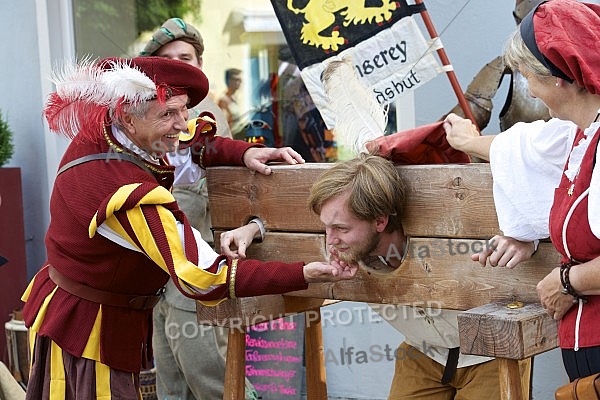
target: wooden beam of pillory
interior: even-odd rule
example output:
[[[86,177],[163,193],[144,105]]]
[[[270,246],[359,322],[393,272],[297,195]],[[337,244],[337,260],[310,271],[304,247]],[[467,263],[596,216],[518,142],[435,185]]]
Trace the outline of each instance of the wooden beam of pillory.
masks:
[[[540,303],[523,304],[518,302],[498,302],[477,307],[459,314],[458,323],[461,341],[460,343],[461,351],[468,354],[485,355],[492,353],[499,357],[518,360],[530,357],[558,346],[557,327],[559,322],[549,318]]]
[[[514,360],[528,357],[556,347],[556,323],[541,310],[535,290],[536,284],[558,264],[560,257],[550,243],[542,243],[534,257],[513,269],[482,267],[469,256],[488,244],[491,237],[500,233],[492,193],[492,178],[488,164],[473,164],[463,165],[397,166],[406,186],[407,196],[403,217],[405,233],[410,237],[406,259],[398,269],[388,275],[362,269],[355,279],[333,283],[309,284],[309,289],[280,295],[230,300],[210,310],[198,305],[199,321],[215,320],[214,325],[252,324],[291,313],[317,310],[329,300],[342,300],[422,306],[436,302],[443,308],[467,311],[459,318],[460,328],[461,352],[498,357],[502,362],[502,376],[508,377],[502,387],[503,399],[521,400],[520,383],[510,377],[516,377]],[[248,257],[265,260],[300,261],[310,262],[323,259],[326,251],[324,228],[318,217],[308,209],[307,200],[313,181],[332,164],[304,164],[295,166],[274,165],[272,175],[264,176],[240,167],[218,167],[208,169],[209,206],[217,246],[220,232],[241,226],[255,216],[262,219],[268,232],[263,243],[254,243],[247,251]],[[482,308],[507,303],[523,304],[518,313],[481,312]],[[491,326],[501,327],[506,336],[491,335],[479,325],[483,319]],[[312,399],[327,398],[322,382],[314,382],[320,390]],[[524,336],[531,334],[538,326],[544,329],[533,342]],[[523,351],[514,353],[506,353],[507,346],[498,346],[498,341]],[[243,399],[239,391],[233,391],[229,400]],[[306,363],[318,369],[319,357]],[[323,370],[311,374],[317,380],[323,377]],[[237,373],[243,373],[238,359],[235,364]],[[321,337],[311,330],[310,337]]]
[[[499,232],[493,199],[491,173],[487,164],[399,166],[398,169],[407,189],[407,202],[403,217],[405,233],[410,236],[453,238],[488,238]],[[273,175],[265,176],[241,167],[221,167],[209,168],[208,175],[209,198],[213,228],[220,230],[234,229],[246,223],[251,216],[261,217],[269,231],[298,232],[324,232],[324,228],[318,217],[307,208],[307,200],[310,188],[319,175],[332,164],[312,163],[292,166],[284,165],[273,166]]]

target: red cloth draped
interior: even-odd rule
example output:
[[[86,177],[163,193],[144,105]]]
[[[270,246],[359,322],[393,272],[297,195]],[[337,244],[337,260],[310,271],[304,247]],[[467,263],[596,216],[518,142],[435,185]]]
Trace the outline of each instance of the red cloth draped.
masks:
[[[456,150],[449,145],[443,126],[443,120],[432,124],[425,125],[378,138],[365,144],[368,150],[388,159],[397,164],[436,164],[459,163],[470,163],[470,158],[466,153]]]

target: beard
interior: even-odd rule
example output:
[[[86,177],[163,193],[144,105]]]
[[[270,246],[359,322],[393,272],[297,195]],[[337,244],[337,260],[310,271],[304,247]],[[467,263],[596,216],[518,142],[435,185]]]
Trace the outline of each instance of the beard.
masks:
[[[347,263],[355,265],[362,260],[376,249],[380,242],[380,233],[374,231],[362,243],[352,246],[332,246],[332,248],[337,250],[335,255],[338,259]],[[339,249],[343,249],[345,251],[340,251]]]

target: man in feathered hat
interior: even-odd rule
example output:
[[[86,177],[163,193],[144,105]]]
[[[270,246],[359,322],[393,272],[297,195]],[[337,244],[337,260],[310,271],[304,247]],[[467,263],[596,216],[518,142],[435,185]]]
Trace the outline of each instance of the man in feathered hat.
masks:
[[[156,375],[156,391],[158,398],[205,399],[222,399],[224,394],[225,362],[229,330],[224,327],[203,326],[195,335],[183,334],[185,327],[197,325],[196,301],[186,297],[175,287],[173,281],[169,281],[165,287],[165,292],[153,310],[153,337],[152,342]],[[205,46],[200,32],[192,25],[179,18],[170,18],[157,29],[140,53],[144,56],[156,56],[179,60],[201,69],[204,65],[203,57]],[[197,229],[208,244],[213,244],[207,184],[204,178],[190,184],[178,184],[173,187],[173,195],[192,226]],[[195,107],[189,110],[189,118],[195,118],[201,115],[213,116],[217,126],[217,136],[232,137],[227,119],[223,112],[208,95]],[[259,397],[250,383],[246,378],[246,398],[250,400]]]
[[[290,148],[262,148],[245,142],[215,137],[215,124],[201,118],[187,123],[188,111],[207,95],[208,81],[200,69],[179,61],[158,57],[141,57],[130,59],[109,59],[66,67],[53,78],[56,86],[43,111],[51,129],[73,139],[61,161],[51,196],[51,221],[46,238],[47,261],[30,283],[24,295],[24,319],[32,338],[32,364],[26,399],[88,399],[101,397],[125,399],[140,399],[139,370],[149,367],[152,308],[170,277],[181,292],[210,306],[228,298],[278,293],[307,288],[307,282],[326,281],[350,278],[356,273],[356,267],[338,263],[282,263],[232,259],[214,252],[190,225],[169,190],[174,182],[191,182],[204,176],[204,167],[215,165],[243,165],[262,173],[269,173],[268,160],[280,160],[295,164],[304,161]],[[181,132],[190,137],[186,142],[179,142]]]

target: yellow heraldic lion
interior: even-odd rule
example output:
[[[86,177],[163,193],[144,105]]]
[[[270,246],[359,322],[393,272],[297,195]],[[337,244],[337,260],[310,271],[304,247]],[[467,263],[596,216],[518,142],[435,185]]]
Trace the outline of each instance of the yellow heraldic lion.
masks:
[[[351,24],[380,23],[390,20],[392,16],[392,11],[397,8],[397,3],[393,0],[383,0],[382,5],[377,7],[365,7],[365,0],[310,0],[306,6],[302,9],[295,8],[293,5],[293,0],[287,0],[287,8],[296,14],[303,13],[306,21],[303,25],[301,32],[301,39],[303,44],[311,45],[317,47],[321,47],[325,50],[337,51],[339,45],[343,45],[346,40],[337,30],[332,31],[331,36],[325,36],[320,33],[335,23],[335,13],[339,12],[344,18],[343,26],[347,27]]]

